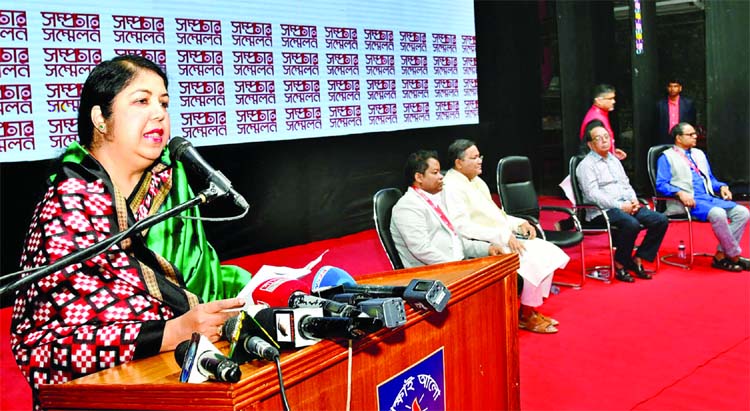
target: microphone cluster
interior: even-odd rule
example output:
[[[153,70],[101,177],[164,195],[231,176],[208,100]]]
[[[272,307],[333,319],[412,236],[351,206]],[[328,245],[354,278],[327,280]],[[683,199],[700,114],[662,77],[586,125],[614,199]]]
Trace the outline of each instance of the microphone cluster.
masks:
[[[357,339],[384,328],[395,328],[406,324],[406,302],[419,310],[442,311],[446,306],[451,294],[441,281],[413,279],[407,286],[392,286],[360,285],[345,271],[336,267],[324,266],[314,274],[310,274],[296,279],[283,276],[275,276],[259,282],[250,292],[253,302],[266,307],[254,313],[251,320],[246,317],[246,326],[255,330],[281,349],[293,349],[312,345],[323,339]]]
[[[406,302],[417,309],[440,312],[444,310],[452,294],[443,283],[437,280],[412,279],[407,286],[359,285],[346,271],[330,266],[324,266],[315,273],[295,279],[283,276],[274,276],[257,283],[250,292],[254,309],[247,308],[238,315],[227,320],[223,327],[222,334],[230,343],[229,357],[219,358],[216,352],[206,349],[191,349],[178,347],[175,357],[183,367],[183,373],[198,373],[202,379],[209,378],[220,381],[234,382],[235,371],[226,371],[227,363],[236,365],[255,360],[278,361],[280,350],[295,349],[312,345],[324,339],[338,340],[342,339],[355,340],[385,328],[396,328],[406,323]],[[195,358],[192,363],[188,365],[188,358]],[[213,364],[223,362],[224,368]]]

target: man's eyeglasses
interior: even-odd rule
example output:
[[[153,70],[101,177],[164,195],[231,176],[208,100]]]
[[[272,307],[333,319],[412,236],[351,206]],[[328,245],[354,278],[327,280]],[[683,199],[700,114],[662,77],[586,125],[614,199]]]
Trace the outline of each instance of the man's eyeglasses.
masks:
[[[693,132],[691,133],[687,133],[681,134],[684,136],[692,137],[696,137],[697,136],[697,132]]]
[[[604,134],[603,134],[595,136],[592,137],[592,142],[604,141],[608,141],[610,138],[610,136],[606,133]]]
[[[468,161],[474,161],[483,160],[484,156],[483,155],[479,155],[481,156],[470,158],[466,158],[463,160]]]

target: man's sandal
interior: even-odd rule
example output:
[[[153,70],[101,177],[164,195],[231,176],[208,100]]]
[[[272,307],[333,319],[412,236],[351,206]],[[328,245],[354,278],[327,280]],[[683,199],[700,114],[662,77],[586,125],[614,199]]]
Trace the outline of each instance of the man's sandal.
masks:
[[[545,315],[540,312],[536,311],[537,315],[538,315],[544,320],[548,322],[552,325],[555,326],[559,325],[559,321],[551,317],[549,317]]]
[[[743,270],[743,266],[730,260],[726,258],[719,260],[714,256],[711,266],[714,268],[732,272],[739,272]]]
[[[557,333],[558,329],[550,323],[539,316],[537,312],[534,312],[528,319],[519,321],[519,328],[527,330],[533,332],[546,334]]]

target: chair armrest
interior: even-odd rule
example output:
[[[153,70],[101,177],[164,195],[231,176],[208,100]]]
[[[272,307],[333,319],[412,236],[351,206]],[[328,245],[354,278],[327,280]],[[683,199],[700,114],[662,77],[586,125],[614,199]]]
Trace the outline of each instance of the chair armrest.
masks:
[[[571,207],[575,210],[582,209],[595,209],[599,210],[602,214],[605,214],[604,209],[597,205],[592,203],[580,203],[573,206]]]
[[[652,201],[656,202],[657,201],[679,201],[679,199],[675,197],[665,196],[652,196]]]
[[[540,210],[544,211],[548,211],[559,212],[567,214],[574,222],[575,230],[581,232],[582,230],[582,225],[575,212],[575,208],[559,206],[541,206]]]
[[[528,215],[516,214],[511,215],[518,218],[526,219],[525,220],[529,221],[532,225],[539,224],[539,220],[536,217]]]
[[[571,207],[575,210],[584,209],[592,209],[599,210],[605,221],[606,228],[609,232],[610,226],[609,218],[607,214],[604,209],[597,205],[592,203],[579,203]],[[577,223],[580,231],[582,226],[579,220],[576,217],[576,225]]]
[[[545,211],[553,211],[565,213],[569,215],[569,216],[573,216],[574,212],[571,208],[567,207],[557,206],[542,206],[541,205],[540,210]]]
[[[537,233],[537,237],[544,239],[546,239],[543,230],[539,221],[536,217],[530,216],[529,215],[513,214],[512,216],[523,219],[527,220],[535,229]]]
[[[662,202],[671,201],[675,201],[679,202],[679,199],[675,198],[676,197],[664,196],[652,196],[652,201],[654,204],[654,209],[656,209],[657,205],[657,201],[664,201]],[[683,208],[686,220],[692,220],[692,216],[691,216],[689,208],[683,204],[681,204]],[[677,216],[682,217],[682,215],[675,215]]]

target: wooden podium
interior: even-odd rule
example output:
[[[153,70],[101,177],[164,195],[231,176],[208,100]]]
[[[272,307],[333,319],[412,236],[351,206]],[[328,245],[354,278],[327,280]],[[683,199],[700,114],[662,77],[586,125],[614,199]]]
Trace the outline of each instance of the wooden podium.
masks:
[[[442,280],[453,295],[442,313],[415,310],[407,304],[407,324],[395,329],[383,329],[353,343],[351,365],[351,410],[378,410],[378,386],[443,347],[444,399],[447,410],[519,410],[519,380],[517,282],[518,257],[514,254],[373,274],[358,278],[359,284],[405,285],[413,278]],[[282,410],[275,365],[268,362],[255,361],[242,365],[242,380],[235,384],[208,382],[200,384],[178,383],[180,369],[171,351],[149,358],[135,361],[59,385],[45,385],[40,388],[41,405],[48,410],[91,409],[126,410]],[[347,342],[322,341],[310,347],[281,355],[281,366],[288,399],[292,410],[347,410],[349,352]],[[409,398],[394,409],[410,410],[413,400]],[[382,405],[383,409],[391,409],[391,402]]]

